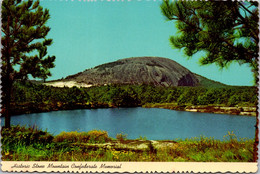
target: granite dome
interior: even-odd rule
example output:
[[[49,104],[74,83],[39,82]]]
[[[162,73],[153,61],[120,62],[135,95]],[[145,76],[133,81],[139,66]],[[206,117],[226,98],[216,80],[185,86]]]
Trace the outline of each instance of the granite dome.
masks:
[[[173,86],[196,86],[199,84],[199,80],[196,75],[191,72],[187,69],[171,59],[158,57],[137,57],[133,58],[120,59],[114,62],[106,63],[73,75],[69,76],[64,79],[65,81],[69,81],[73,80],[77,83],[82,83],[91,85],[95,86],[99,85],[112,84],[152,84],[158,86],[166,86],[164,87]]]

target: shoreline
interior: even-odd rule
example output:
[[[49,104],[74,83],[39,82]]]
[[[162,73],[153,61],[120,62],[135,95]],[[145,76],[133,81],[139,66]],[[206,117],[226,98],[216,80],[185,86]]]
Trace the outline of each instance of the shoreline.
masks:
[[[208,113],[221,114],[239,115],[244,116],[252,116],[256,117],[257,115],[257,107],[253,106],[231,106],[233,107],[228,106],[206,105],[199,105],[187,106],[185,105],[179,106],[175,104],[165,103],[159,104],[161,103],[153,104],[149,103],[142,106],[142,107],[147,108],[158,108],[174,110],[192,112]]]
[[[257,107],[255,106],[237,106],[229,107],[231,106],[205,105],[195,105],[191,106],[183,105],[177,105],[173,103],[158,103],[154,104],[150,103],[146,103],[148,104],[133,106],[123,106],[129,108],[134,107],[153,108],[157,108],[174,110],[178,111],[197,112],[203,113],[224,114],[236,115],[247,116],[252,116],[256,117],[257,115]],[[113,104],[107,103],[73,103],[75,104],[56,102],[58,103],[48,104],[44,103],[40,104],[31,103],[17,104],[12,103],[11,116],[17,115],[39,113],[57,111],[65,110],[88,109],[111,108],[120,108],[120,105],[119,107]]]
[[[255,160],[254,155],[258,152],[254,150],[255,139],[239,139],[234,136],[233,132],[229,132],[222,140],[204,137],[195,137],[184,139],[162,140],[147,140],[144,136],[137,139],[128,139],[120,134],[119,133],[116,139],[109,137],[106,131],[99,130],[84,132],[64,132],[58,135],[54,136],[45,131],[17,126],[13,126],[12,129],[2,129],[4,144],[2,160],[7,161],[47,161],[76,161],[106,161],[144,161],[150,162],[153,161],[175,161],[184,162],[182,161],[192,162],[235,161],[240,162],[244,161],[251,162]],[[29,137],[30,143],[27,139],[20,139],[21,135]],[[21,150],[21,143],[24,150]]]
[[[78,103],[74,104],[57,102],[58,103],[48,104],[43,103],[39,104],[32,103],[20,104],[11,104],[11,115],[13,116],[27,114],[39,113],[56,111],[69,110],[86,109],[90,109],[109,108],[115,108],[117,107],[111,104],[107,104],[101,103],[103,104],[98,103],[92,104],[87,104]]]

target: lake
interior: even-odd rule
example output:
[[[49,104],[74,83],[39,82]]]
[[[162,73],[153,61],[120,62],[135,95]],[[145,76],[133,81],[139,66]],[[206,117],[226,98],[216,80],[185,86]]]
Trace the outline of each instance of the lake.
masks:
[[[256,117],[229,115],[219,114],[201,113],[178,111],[155,108],[142,108],[139,107],[135,108],[117,108],[95,109],[70,110],[66,111],[56,111],[44,113],[27,114],[16,116],[12,116],[10,124],[17,125],[17,124],[30,126],[37,125],[41,130],[46,130],[55,135],[56,135],[63,131],[69,132],[70,131],[87,131],[95,129],[107,131],[109,135],[115,138],[117,133],[123,133],[128,135],[127,138],[132,139],[140,138],[140,136],[145,137],[150,140],[170,140],[178,138],[186,139],[184,138],[198,137],[202,135],[208,137],[213,137],[217,139],[223,140],[223,136],[228,134],[228,131],[233,131],[239,138],[254,138],[255,132]],[[2,126],[4,123],[4,119],[2,119]]]

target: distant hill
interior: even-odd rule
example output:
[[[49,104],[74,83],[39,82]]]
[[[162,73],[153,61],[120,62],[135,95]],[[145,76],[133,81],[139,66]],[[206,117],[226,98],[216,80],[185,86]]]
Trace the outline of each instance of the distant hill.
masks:
[[[162,86],[166,87],[173,86],[208,86],[221,87],[226,85],[213,81],[199,75],[193,73],[173,60],[167,58],[155,57],[135,57],[131,58],[121,59],[114,62],[106,63],[73,75],[69,76],[64,79],[55,81],[48,83],[49,85],[58,86],[80,86],[84,87],[105,85],[110,84],[149,84],[157,86]]]
[[[209,79],[200,75],[194,73],[196,77],[199,81],[199,86],[210,87],[220,88],[223,87],[232,87],[230,86],[225,84],[212,80]]]

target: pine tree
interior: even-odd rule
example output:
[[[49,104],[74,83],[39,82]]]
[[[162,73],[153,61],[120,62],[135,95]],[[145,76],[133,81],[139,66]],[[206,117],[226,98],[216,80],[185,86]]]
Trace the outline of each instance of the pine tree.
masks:
[[[43,9],[40,5],[39,0],[35,1],[31,0],[26,1],[16,0],[2,0],[2,37],[1,39],[2,47],[1,51],[2,55],[2,95],[3,107],[2,112],[5,117],[5,127],[10,127],[10,106],[13,84],[16,80],[24,80],[28,79],[28,75],[35,77],[46,78],[51,75],[48,69],[53,68],[54,64],[55,56],[47,56],[47,47],[52,44],[52,39],[47,39],[46,37],[51,28],[45,25],[50,17],[48,9]]]
[[[170,42],[174,48],[183,49],[187,56],[191,56],[200,51],[203,51],[207,54],[199,60],[202,65],[214,63],[221,67],[221,68],[226,67],[232,62],[237,62],[240,64],[248,64],[254,73],[255,83],[258,75],[258,51],[259,53],[258,44],[259,40],[258,36],[259,32],[258,25],[258,2],[246,1],[243,2],[237,1],[176,1],[170,2],[169,0],[165,0],[161,5],[161,10],[163,14],[168,20],[176,22],[176,26],[179,32],[178,35],[170,37]]]

